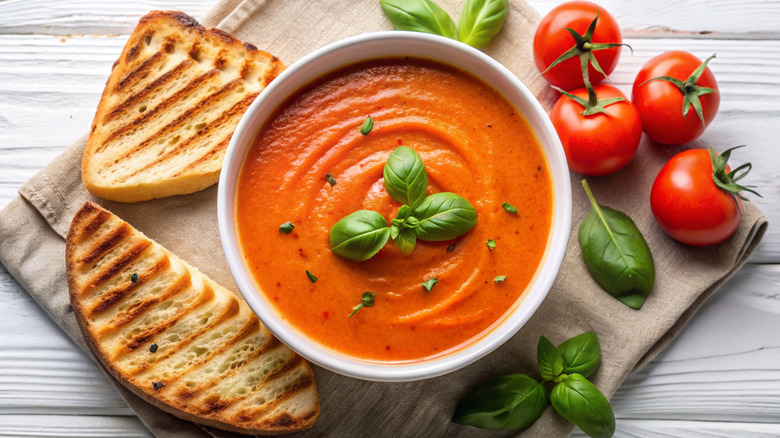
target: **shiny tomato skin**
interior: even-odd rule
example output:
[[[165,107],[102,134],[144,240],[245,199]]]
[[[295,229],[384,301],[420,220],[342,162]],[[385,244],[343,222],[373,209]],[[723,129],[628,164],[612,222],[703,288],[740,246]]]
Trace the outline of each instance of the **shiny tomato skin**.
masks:
[[[569,97],[562,95],[550,112],[550,117],[562,143],[570,169],[582,174],[595,176],[613,173],[627,164],[635,154],[641,138],[642,129],[639,115],[631,102],[627,100],[609,105],[605,108],[608,114],[601,113],[587,116],[582,115],[584,108]],[[594,87],[599,99],[606,99],[614,97],[625,97],[621,91],[612,85],[601,84]],[[585,88],[573,90],[572,94],[588,99],[588,94]]]
[[[729,238],[738,229],[741,218],[741,201],[736,201],[728,194],[716,186],[713,180],[712,162],[708,151],[704,149],[692,149],[677,154],[666,163],[657,176],[651,190],[651,208],[656,221],[669,236],[685,244],[696,246],[706,246],[718,244]]]
[[[622,43],[622,36],[619,26],[613,17],[603,8],[593,3],[584,1],[572,1],[560,5],[552,9],[542,20],[536,30],[533,46],[534,62],[541,73],[561,55],[574,46],[576,42],[565,28],[569,27],[582,36],[599,11],[599,17],[592,39],[593,43]],[[568,91],[584,86],[579,58],[574,57],[559,64],[543,74],[544,78],[553,85]],[[603,71],[608,75],[614,70],[620,57],[621,46],[593,52]],[[595,70],[589,62],[588,72],[591,84],[596,84],[602,81],[605,76]]]
[[[632,90],[632,98],[642,118],[643,128],[649,138],[659,143],[670,145],[680,145],[694,140],[701,136],[705,129],[717,114],[720,102],[720,96],[716,79],[710,69],[706,67],[696,84],[713,89],[719,92],[699,96],[705,123],[704,127],[692,106],[684,118],[682,114],[684,96],[676,86],[666,81],[657,80],[645,83],[649,79],[664,76],[670,76],[685,81],[703,62],[695,56],[685,51],[668,51],[652,58],[642,67],[634,82]]]

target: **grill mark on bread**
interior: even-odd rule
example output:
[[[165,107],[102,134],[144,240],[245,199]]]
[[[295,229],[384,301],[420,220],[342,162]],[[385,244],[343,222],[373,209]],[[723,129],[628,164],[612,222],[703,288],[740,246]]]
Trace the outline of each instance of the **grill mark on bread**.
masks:
[[[123,223],[109,232],[102,240],[94,243],[91,247],[86,250],[86,255],[83,256],[79,262],[81,264],[88,264],[95,261],[128,237],[132,230],[128,224]]]
[[[217,91],[211,94],[204,99],[200,101],[194,106],[190,106],[185,112],[180,115],[139,144],[134,146],[120,157],[116,159],[116,162],[128,159],[133,155],[146,148],[155,141],[161,137],[174,131],[192,120],[193,115],[207,109],[212,105],[220,101],[223,97],[231,92],[241,84],[241,80],[233,80],[222,87]],[[212,70],[216,73],[219,71]]]
[[[91,219],[82,229],[82,234],[91,234],[95,231],[109,219],[110,215],[107,211],[103,210],[104,211],[98,211]],[[94,210],[90,211],[94,213]]]
[[[203,334],[239,313],[240,307],[239,303],[234,297],[229,305],[225,309],[225,311],[218,316],[211,319],[207,325],[203,326],[198,330],[192,332],[187,336],[183,337],[174,345],[158,357],[156,363],[158,363],[169,358],[180,350],[185,348],[193,343]],[[130,376],[137,376],[142,374],[148,369],[148,364],[130,372]]]
[[[118,82],[117,88],[129,88],[142,79],[148,76],[150,72],[156,65],[158,63],[164,60],[164,56],[161,52],[157,52],[145,60],[135,69],[130,72],[122,79]]]
[[[134,104],[147,96],[153,91],[162,87],[173,80],[184,70],[194,65],[195,61],[186,58],[172,69],[166,72],[151,83],[147,85],[139,92],[134,94],[127,99],[121,102],[114,107],[103,122],[106,123],[115,119],[125,112]],[[143,117],[139,117],[131,123],[138,124]]]
[[[161,157],[136,170],[122,179],[123,182],[149,173],[156,169],[164,166],[170,161],[179,158],[184,150],[200,146],[212,131],[224,128],[231,119],[242,116],[248,106],[252,103],[259,93],[252,93],[241,100],[225,111],[194,135],[181,142]],[[177,177],[192,171],[205,162],[211,159],[214,154],[223,153],[229,142],[235,128],[231,127],[230,131],[213,147],[207,150],[188,164],[180,168],[169,171],[172,177]]]
[[[200,85],[219,75],[219,71],[215,70],[209,70],[188,83],[188,84],[167,98],[153,109],[143,114],[135,119],[131,122],[112,132],[103,142],[97,152],[101,152],[110,146],[112,142],[136,127],[142,125],[171,107],[182,100],[186,100],[189,96],[195,92]],[[147,144],[150,142],[148,138],[141,144]],[[105,120],[104,123],[108,123],[111,120]],[[167,128],[171,123],[162,128],[163,129]],[[159,131],[153,134],[160,135]],[[122,158],[127,158],[128,153]],[[125,104],[123,102],[120,106]]]
[[[142,315],[148,308],[165,300],[187,288],[191,283],[189,274],[185,271],[184,275],[177,276],[176,280],[164,289],[162,293],[155,296],[148,296],[138,302],[132,304],[115,316],[112,320],[109,325],[98,331],[97,336],[98,338],[115,331],[123,327]]]
[[[137,288],[142,287],[149,279],[153,280],[155,276],[170,266],[170,261],[167,257],[163,257],[150,267],[145,269],[144,272],[140,273],[136,282],[129,281],[123,282],[116,287],[101,295],[97,303],[89,310],[84,311],[89,318],[93,318],[108,310],[128,296]]]
[[[314,384],[313,376],[305,375],[295,380],[283,390],[281,394],[276,395],[273,399],[259,405],[251,405],[239,411],[236,415],[243,421],[248,421],[252,419],[267,415],[275,408],[288,400],[293,398],[303,391],[307,389]],[[302,359],[296,361],[295,367],[286,368],[284,373],[291,373],[295,372],[297,367],[301,365]],[[267,421],[274,423],[276,419],[268,419]]]
[[[259,348],[254,351],[234,367],[219,374],[217,378],[212,378],[201,384],[193,387],[188,386],[180,389],[175,393],[174,397],[178,398],[182,401],[188,400],[194,396],[205,392],[215,387],[223,380],[231,377],[238,373],[242,372],[245,365],[268,353],[270,351],[280,346],[281,342],[273,336],[269,336],[268,340]],[[186,379],[187,375],[198,373],[203,366],[202,364],[199,368],[189,370],[187,374],[180,376],[181,379]],[[247,334],[243,339],[247,339],[259,331],[260,326],[252,333]]]
[[[105,283],[121,271],[138,257],[142,253],[151,246],[151,242],[147,241],[141,241],[136,243],[114,260],[109,263],[99,272],[86,279],[87,282],[84,288],[84,293],[89,293],[100,285]]]
[[[213,299],[215,295],[213,289],[209,287],[204,287],[203,292],[194,300],[187,305],[182,307],[167,318],[157,323],[147,327],[137,335],[131,338],[129,342],[123,347],[122,352],[129,352],[145,345],[153,337],[175,325],[186,313],[207,303]]]

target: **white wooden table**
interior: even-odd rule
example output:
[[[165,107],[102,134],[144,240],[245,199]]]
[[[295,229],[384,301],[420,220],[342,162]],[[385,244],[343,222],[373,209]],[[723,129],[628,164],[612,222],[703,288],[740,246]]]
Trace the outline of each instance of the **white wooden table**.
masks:
[[[723,287],[704,306],[674,342],[645,369],[629,378],[613,398],[619,436],[677,436],[780,437],[780,227],[772,227],[748,265]],[[210,8],[213,0],[164,0],[92,2],[81,0],[0,0],[0,209],[16,196],[16,191],[30,177],[88,129],[107,76],[137,18],[152,9],[181,9],[198,18]],[[777,140],[780,123],[780,0],[676,0],[632,1],[604,0],[599,2],[617,18],[634,53],[626,51],[610,80],[628,94],[635,74],[648,58],[668,49],[688,50],[703,59],[717,51],[711,67],[720,84],[722,101],[719,115],[700,141],[721,150],[737,144],[749,144],[736,158],[755,164],[750,180],[765,197],[754,201],[776,226],[780,221],[780,145]],[[0,265],[0,436],[99,436],[146,437],[151,436],[95,366],[72,343]],[[557,1],[531,0],[531,4],[544,15]]]

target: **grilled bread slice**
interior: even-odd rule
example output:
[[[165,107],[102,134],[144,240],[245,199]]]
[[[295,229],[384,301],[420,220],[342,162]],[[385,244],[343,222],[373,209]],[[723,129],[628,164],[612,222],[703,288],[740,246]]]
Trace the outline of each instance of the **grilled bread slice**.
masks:
[[[199,191],[217,182],[225,150],[235,128],[244,112],[264,87],[285,68],[278,59],[217,29],[206,30],[187,14],[175,11],[154,11],[143,17],[131,35],[108,80],[94,119],[82,163],[82,177],[85,187],[94,195],[113,201],[133,202]]]
[[[309,428],[318,416],[319,402],[313,374],[309,364],[272,336],[244,302],[107,210],[88,201],[75,216],[66,241],[67,274],[72,306],[83,333],[95,354],[110,373],[136,394],[156,406],[181,418],[207,425],[241,433],[272,434],[291,432]]]

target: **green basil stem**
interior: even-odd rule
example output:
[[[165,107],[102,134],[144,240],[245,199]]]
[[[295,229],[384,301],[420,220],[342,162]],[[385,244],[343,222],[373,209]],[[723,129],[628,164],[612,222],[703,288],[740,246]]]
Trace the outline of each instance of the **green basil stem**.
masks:
[[[374,304],[374,298],[376,293],[367,291],[363,293],[361,299],[361,303],[355,307],[348,317],[350,318],[360,309],[364,307],[372,307]]]

